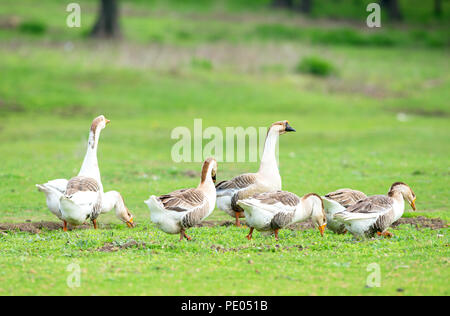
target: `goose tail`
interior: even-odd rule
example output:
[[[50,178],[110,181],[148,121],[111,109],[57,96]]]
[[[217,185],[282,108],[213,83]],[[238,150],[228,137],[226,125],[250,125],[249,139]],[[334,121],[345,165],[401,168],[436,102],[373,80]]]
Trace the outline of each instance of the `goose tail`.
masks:
[[[60,200],[60,208],[62,212],[62,213],[66,214],[66,217],[71,217],[69,218],[77,217],[76,214],[78,214],[83,213],[83,209],[68,197],[64,195],[61,195]]]
[[[37,187],[38,191],[43,192],[46,196],[53,195],[59,199],[62,195],[63,197],[63,193],[51,186],[46,184],[36,184],[35,186]]]
[[[323,202],[324,206],[324,210],[327,215],[332,216],[336,213],[345,211],[345,207],[333,200],[329,199],[325,197],[322,197]]]
[[[375,218],[379,215],[375,213],[355,213],[343,211],[344,212],[339,212],[334,214],[334,219],[338,220],[337,221],[342,223],[355,221],[362,220],[366,220]]]
[[[151,195],[148,200],[144,201],[145,204],[147,204],[151,214],[154,213],[160,213],[164,211],[164,209],[161,203],[158,198],[154,195]]]

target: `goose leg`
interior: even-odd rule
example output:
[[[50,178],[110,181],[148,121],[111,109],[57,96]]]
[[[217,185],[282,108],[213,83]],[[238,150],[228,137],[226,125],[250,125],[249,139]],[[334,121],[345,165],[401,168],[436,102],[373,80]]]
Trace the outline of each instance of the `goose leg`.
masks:
[[[235,212],[235,224],[237,227],[241,227],[240,220],[239,221],[240,213],[241,212]]]
[[[97,229],[98,228],[96,219],[92,220],[93,226],[94,224],[94,229]]]
[[[65,221],[63,221],[63,231],[66,232],[68,231],[67,224],[67,222]]]
[[[183,241],[183,238],[186,238],[187,240],[191,240],[191,237],[186,234],[184,229],[180,230],[180,237],[179,241]]]
[[[184,230],[180,230],[180,239],[179,240],[180,242],[183,241],[184,235]]]
[[[255,228],[251,227],[250,228],[249,234],[245,237],[249,240],[253,239],[252,238],[252,234],[254,229]]]
[[[280,229],[275,229],[274,231],[275,239],[278,240],[278,230]]]
[[[390,238],[394,235],[388,231],[384,231],[386,232],[377,232],[378,237],[379,236],[383,236],[389,238]]]

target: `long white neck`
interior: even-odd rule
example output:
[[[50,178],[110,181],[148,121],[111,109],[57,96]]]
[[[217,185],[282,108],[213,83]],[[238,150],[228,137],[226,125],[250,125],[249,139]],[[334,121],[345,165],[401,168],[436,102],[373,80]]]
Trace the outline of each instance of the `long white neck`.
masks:
[[[211,176],[213,167],[212,164],[210,164],[204,178],[202,178],[200,183],[198,187],[198,189],[202,190],[208,197],[214,197],[215,199],[216,193],[215,185],[214,183]]]
[[[398,220],[403,214],[404,212],[405,207],[405,203],[404,198],[401,192],[397,191],[395,191],[392,196],[392,198],[394,202],[393,208],[394,212],[394,221]]]
[[[93,133],[92,129],[89,134],[89,138],[88,142],[87,151],[83,163],[79,172],[78,176],[84,176],[94,178],[99,184],[102,190],[103,190],[99,168],[98,164],[97,155],[98,142],[100,134],[101,129],[99,129]]]
[[[314,202],[309,199],[301,200],[301,201],[296,208],[293,221],[296,222],[303,221],[311,217],[311,216],[313,212]]]
[[[102,199],[102,208],[101,212],[106,213],[115,208],[115,214],[117,218],[123,222],[127,223],[130,228],[133,221],[133,217],[128,210],[120,193],[116,191],[110,191],[103,194]]]
[[[109,191],[105,193],[104,194],[102,198],[102,213],[106,213],[111,211],[114,207],[116,214],[117,217],[126,210],[126,208],[122,198],[119,192],[115,191]]]
[[[258,173],[264,176],[272,178],[280,178],[278,166],[276,158],[276,148],[279,138],[279,132],[274,129],[270,129],[267,135],[261,160],[260,167]]]

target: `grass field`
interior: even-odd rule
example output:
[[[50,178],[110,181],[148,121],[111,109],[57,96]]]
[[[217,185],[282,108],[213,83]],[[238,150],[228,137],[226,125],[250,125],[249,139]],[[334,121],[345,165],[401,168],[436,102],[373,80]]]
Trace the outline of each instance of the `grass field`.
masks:
[[[143,202],[151,194],[162,194],[179,188],[197,186],[201,163],[173,163],[171,131],[178,126],[193,128],[194,119],[202,118],[204,127],[268,126],[275,121],[287,119],[298,132],[280,136],[279,160],[284,189],[301,195],[311,192],[322,194],[339,188],[350,187],[372,194],[384,194],[394,181],[405,181],[417,194],[417,213],[407,209],[405,217],[424,216],[449,221],[450,88],[448,47],[443,39],[446,22],[430,22],[433,28],[416,41],[419,20],[395,29],[394,34],[381,29],[374,39],[353,22],[314,20],[280,12],[273,15],[257,1],[250,1],[247,8],[236,4],[208,6],[201,10],[195,4],[180,6],[175,0],[166,7],[155,1],[157,10],[142,2],[124,2],[122,21],[124,39],[119,42],[98,42],[84,38],[94,18],[96,2],[80,1],[82,8],[88,8],[81,29],[65,28],[65,7],[57,1],[47,1],[35,10],[26,10],[31,1],[3,1],[0,7],[0,23],[15,17],[22,21],[14,27],[0,27],[0,223],[57,221],[47,209],[44,196],[36,190],[34,184],[76,175],[83,159],[89,127],[94,116],[103,114],[112,121],[102,133],[99,148],[99,161],[104,189],[120,191],[137,221],[136,229],[127,229],[111,213],[100,218],[100,230],[78,229],[68,232],[43,230],[37,234],[13,231],[0,232],[0,295],[105,295],[109,294],[160,295],[449,295],[449,240],[447,227],[432,229],[401,225],[392,230],[394,238],[356,241],[349,235],[336,235],[327,230],[323,239],[317,230],[283,230],[278,240],[255,233],[253,242],[246,240],[247,229],[230,226],[199,227],[190,230],[191,242],[178,242],[178,237],[161,233],[150,223],[148,209]],[[335,70],[328,78],[297,72],[299,61],[310,56],[319,57],[332,65]],[[259,163],[219,163],[218,180],[224,180],[240,173],[257,170]],[[81,268],[81,286],[73,289],[67,286],[67,266],[76,262]],[[369,263],[378,263],[381,270],[381,287],[366,288]],[[343,42],[316,31],[326,28],[334,35],[346,30],[365,38],[356,42]],[[19,26],[25,20],[45,27],[38,33]],[[233,220],[216,209],[208,221]],[[305,36],[291,37],[287,32],[298,25]],[[372,44],[388,36],[395,44]]]

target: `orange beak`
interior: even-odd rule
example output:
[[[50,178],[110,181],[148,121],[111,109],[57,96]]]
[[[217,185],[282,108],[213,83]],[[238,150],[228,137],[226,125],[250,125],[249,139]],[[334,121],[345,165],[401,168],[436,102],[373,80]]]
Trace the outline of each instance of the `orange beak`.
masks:
[[[110,122],[110,120],[106,119],[105,118],[106,122],[105,124],[111,123]]]
[[[416,209],[415,203],[416,199],[415,197],[414,200],[410,203],[412,204],[410,204],[413,210],[415,211]]]
[[[325,228],[326,226],[326,224],[325,224],[321,226],[319,226],[319,230],[322,237],[323,237]]]
[[[129,228],[133,228],[134,227],[133,218],[132,218],[127,222],[126,223]]]

